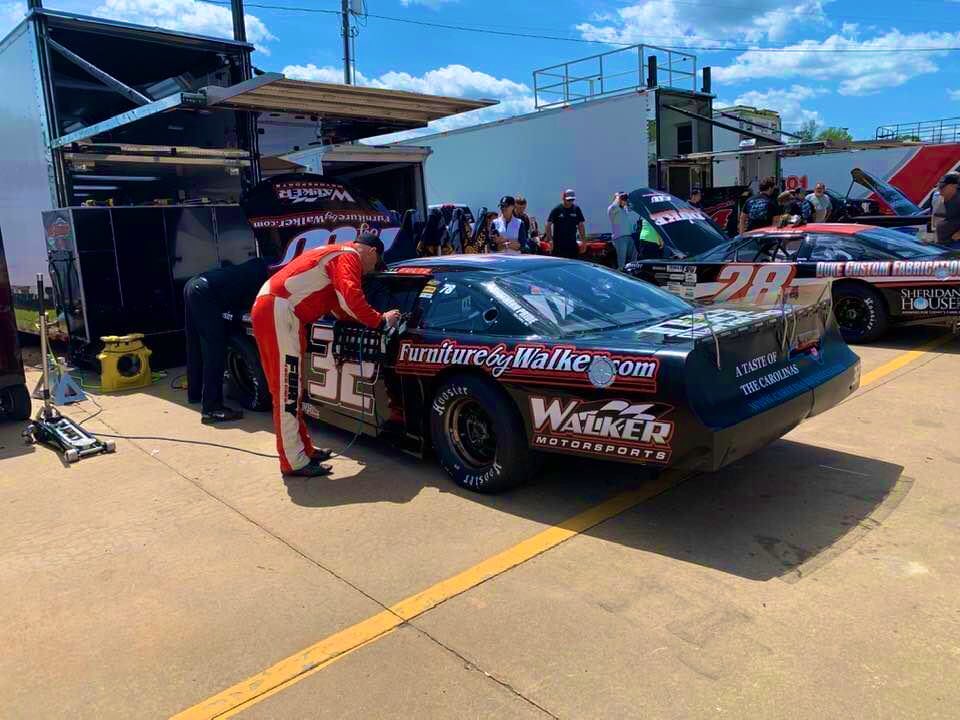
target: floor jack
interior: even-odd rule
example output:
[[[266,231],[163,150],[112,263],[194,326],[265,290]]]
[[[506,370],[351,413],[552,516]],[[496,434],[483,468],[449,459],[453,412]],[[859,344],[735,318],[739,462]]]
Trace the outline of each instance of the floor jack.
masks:
[[[42,373],[41,394],[43,405],[33,420],[22,432],[24,441],[28,444],[41,443],[49,446],[62,453],[66,463],[73,463],[87,456],[115,452],[116,448],[114,441],[101,441],[71,419],[61,414],[55,407],[51,399],[48,336],[43,277],[39,273],[37,277],[40,308],[40,332]]]

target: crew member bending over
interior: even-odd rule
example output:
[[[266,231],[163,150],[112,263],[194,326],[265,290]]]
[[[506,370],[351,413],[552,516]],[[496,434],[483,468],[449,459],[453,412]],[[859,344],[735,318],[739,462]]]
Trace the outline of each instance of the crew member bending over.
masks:
[[[362,293],[361,276],[375,270],[383,255],[384,245],[376,236],[365,234],[356,241],[307,251],[293,260],[264,284],[253,306],[252,323],[262,365],[273,400],[274,422],[281,468],[284,475],[315,477],[329,474],[332,469],[321,462],[331,457],[329,451],[314,448],[301,412],[301,359],[306,347],[306,328],[325,315],[332,314],[341,319],[352,319],[370,328],[393,327],[400,321],[400,311],[392,310],[382,314],[370,306]]]

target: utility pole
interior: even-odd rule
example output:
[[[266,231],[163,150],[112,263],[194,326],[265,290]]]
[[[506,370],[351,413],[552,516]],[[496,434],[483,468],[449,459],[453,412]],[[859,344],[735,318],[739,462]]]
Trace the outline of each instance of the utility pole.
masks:
[[[349,16],[350,18],[350,0],[342,0],[341,4],[342,26],[344,53],[344,81],[346,85],[351,85],[351,56],[350,45],[351,37]]]

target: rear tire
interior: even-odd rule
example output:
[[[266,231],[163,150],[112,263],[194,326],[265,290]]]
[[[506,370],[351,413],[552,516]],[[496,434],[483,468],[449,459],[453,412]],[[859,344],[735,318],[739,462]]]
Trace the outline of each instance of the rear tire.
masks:
[[[509,397],[491,381],[471,375],[454,375],[439,385],[429,408],[430,426],[434,447],[440,464],[457,485],[472,491],[483,493],[497,493],[520,485],[535,474],[537,462],[527,443],[526,433],[520,416]]]
[[[26,420],[30,418],[32,411],[32,401],[28,390],[25,385],[14,385],[3,390],[3,400],[2,404],[6,411],[6,415],[8,419],[17,421]]]
[[[887,331],[889,324],[889,314],[882,297],[876,290],[861,284],[844,284],[833,289],[834,312],[842,335],[845,341],[852,344],[873,342],[881,337]]]
[[[272,406],[272,400],[260,360],[258,349],[253,339],[245,335],[232,335],[228,337],[225,380],[227,396],[237,401],[243,408],[253,411],[269,411]]]

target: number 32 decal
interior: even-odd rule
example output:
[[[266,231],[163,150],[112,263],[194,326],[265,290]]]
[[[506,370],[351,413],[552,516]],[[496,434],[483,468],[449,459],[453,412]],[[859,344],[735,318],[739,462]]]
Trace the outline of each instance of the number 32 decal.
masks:
[[[364,362],[362,366],[357,363],[344,362],[338,365],[333,356],[332,349],[334,336],[332,327],[314,325],[311,331],[311,337],[314,347],[310,352],[311,376],[307,384],[308,395],[311,399],[330,404],[340,405],[350,409],[370,413],[373,409],[373,383],[378,371],[378,364]]]
[[[743,300],[750,304],[761,304],[773,302],[779,299],[781,292],[790,285],[795,275],[796,267],[790,264],[734,264],[723,267],[717,277],[717,283],[724,286],[712,299],[716,303]]]

